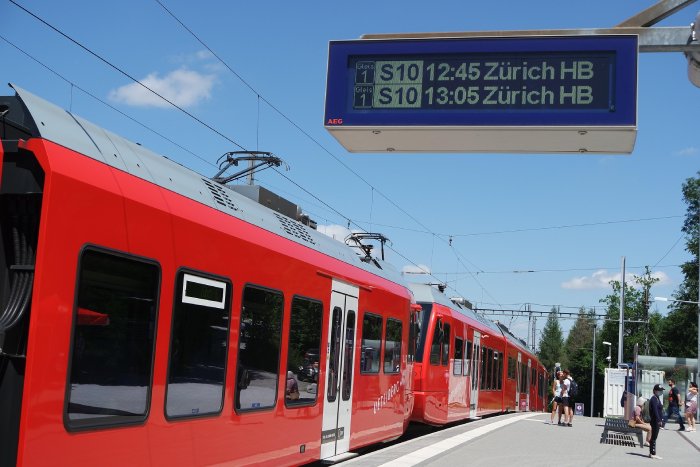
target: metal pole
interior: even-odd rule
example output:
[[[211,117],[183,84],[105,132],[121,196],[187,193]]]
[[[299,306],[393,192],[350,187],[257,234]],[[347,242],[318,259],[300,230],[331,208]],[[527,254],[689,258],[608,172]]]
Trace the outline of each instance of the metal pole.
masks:
[[[697,369],[695,377],[696,383],[700,382],[700,312],[700,188],[697,193],[698,203],[698,220],[697,229],[698,243],[698,258],[697,256],[698,264],[698,302],[697,306],[698,316],[698,322],[697,363]],[[700,400],[697,404],[696,415],[696,420],[700,422]]]
[[[618,355],[617,359],[618,367],[623,361],[623,337],[624,321],[625,299],[625,258],[623,255],[621,268],[622,272],[621,290],[620,303],[619,324],[618,347]]]
[[[593,417],[594,410],[593,405],[594,407],[594,401],[595,379],[595,372],[596,350],[596,325],[594,322],[593,327],[593,343],[592,348],[593,352],[592,359],[592,370],[591,387],[590,410],[590,417]]]

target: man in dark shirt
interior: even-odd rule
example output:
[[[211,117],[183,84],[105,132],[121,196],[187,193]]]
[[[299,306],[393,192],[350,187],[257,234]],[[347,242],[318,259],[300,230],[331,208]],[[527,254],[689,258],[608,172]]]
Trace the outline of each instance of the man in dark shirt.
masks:
[[[664,429],[666,423],[672,414],[676,416],[679,422],[680,426],[679,431],[685,431],[683,417],[680,412],[680,394],[678,390],[675,386],[675,382],[673,379],[669,379],[668,382],[670,389],[668,397],[668,405],[667,412],[664,418],[662,426]]]
[[[660,459],[662,458],[656,455],[656,440],[663,422],[663,417],[662,404],[659,397],[663,394],[663,387],[658,384],[654,386],[654,394],[650,399],[650,412],[651,422],[650,422],[652,430],[651,435],[651,439],[649,445],[650,452],[649,457],[653,459]]]

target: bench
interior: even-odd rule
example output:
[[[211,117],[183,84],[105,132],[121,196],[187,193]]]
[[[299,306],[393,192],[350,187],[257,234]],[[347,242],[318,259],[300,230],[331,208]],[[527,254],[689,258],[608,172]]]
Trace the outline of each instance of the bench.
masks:
[[[644,448],[644,431],[639,428],[634,427],[630,427],[627,420],[620,418],[612,418],[606,417],[603,433],[602,433],[600,442],[602,443],[635,446],[633,435],[637,435],[640,447]]]

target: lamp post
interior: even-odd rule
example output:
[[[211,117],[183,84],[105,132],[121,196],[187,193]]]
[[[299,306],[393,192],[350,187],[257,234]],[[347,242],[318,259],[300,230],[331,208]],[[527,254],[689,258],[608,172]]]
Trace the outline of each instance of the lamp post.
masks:
[[[609,353],[607,358],[608,364],[608,368],[612,367],[611,366],[611,343],[606,341],[603,341],[603,345],[608,346]]]
[[[671,302],[693,304],[697,305],[698,311],[698,347],[696,373],[696,383],[700,376],[700,301],[690,301],[670,299],[665,297],[654,297],[654,301],[658,301]],[[698,404],[696,415],[696,419],[700,421],[700,404]],[[699,254],[699,258],[698,262],[700,268],[700,251]],[[700,294],[700,283],[699,285],[699,296]],[[700,279],[700,270],[699,272],[699,281]],[[700,247],[700,239],[699,241],[699,249]],[[699,230],[700,232],[700,226],[698,226]]]

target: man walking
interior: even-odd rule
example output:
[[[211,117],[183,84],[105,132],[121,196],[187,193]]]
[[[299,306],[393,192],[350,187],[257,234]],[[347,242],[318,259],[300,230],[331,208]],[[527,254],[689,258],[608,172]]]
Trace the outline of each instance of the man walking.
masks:
[[[654,386],[654,395],[650,398],[651,436],[649,447],[649,457],[653,459],[663,459],[656,455],[656,441],[661,427],[663,423],[663,418],[662,405],[660,397],[663,393],[663,387],[658,384]]]
[[[678,390],[675,386],[675,379],[669,379],[668,382],[670,389],[668,397],[668,407],[666,415],[664,418],[662,426],[664,429],[666,423],[672,414],[676,416],[679,422],[680,426],[679,431],[685,431],[685,425],[684,427],[683,417],[680,412],[680,394]]]

